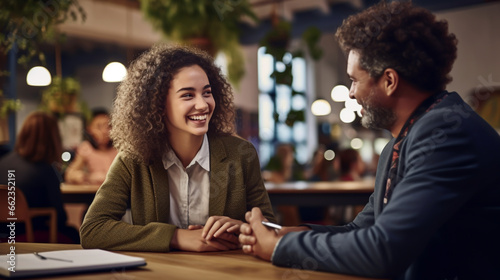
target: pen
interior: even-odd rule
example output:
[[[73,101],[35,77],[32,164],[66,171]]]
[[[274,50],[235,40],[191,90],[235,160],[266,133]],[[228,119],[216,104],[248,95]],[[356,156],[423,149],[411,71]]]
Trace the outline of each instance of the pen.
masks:
[[[74,262],[71,260],[62,259],[56,258],[46,257],[42,255],[41,256],[38,252],[34,252],[34,255],[43,260],[55,260],[67,262]]]
[[[282,229],[282,226],[281,226],[277,224],[265,221],[262,221],[262,224],[270,228],[276,229],[278,230]]]

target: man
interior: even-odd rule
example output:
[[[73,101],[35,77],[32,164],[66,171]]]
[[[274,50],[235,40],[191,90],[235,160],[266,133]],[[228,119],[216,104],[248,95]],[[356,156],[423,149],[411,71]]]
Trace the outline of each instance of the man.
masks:
[[[464,102],[457,93],[444,91],[445,85],[451,80],[448,75],[456,56],[456,37],[449,33],[446,21],[437,21],[430,12],[407,3],[394,2],[389,4],[381,3],[347,19],[339,29],[336,35],[342,48],[348,53],[347,72],[352,81],[350,96],[362,105],[362,124],[367,127],[388,129],[394,137],[381,154],[376,177],[375,189],[363,211],[350,223],[344,226],[328,226],[312,225],[284,228],[276,232],[263,226],[260,210],[255,208],[245,216],[249,224],[242,225],[240,239],[244,252],[255,255],[276,265],[365,276],[401,279],[500,279],[500,136]]]

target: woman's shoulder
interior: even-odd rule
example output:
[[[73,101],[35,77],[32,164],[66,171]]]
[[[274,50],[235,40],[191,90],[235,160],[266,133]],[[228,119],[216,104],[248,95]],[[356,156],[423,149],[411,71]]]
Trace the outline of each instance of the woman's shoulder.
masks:
[[[224,155],[233,158],[255,158],[257,154],[255,147],[252,143],[238,136],[229,135],[215,137],[211,141],[209,137],[210,147],[210,154],[216,153],[214,154]]]
[[[118,151],[116,157],[114,158],[114,162],[118,162],[117,164],[123,165],[124,166],[128,169],[139,169],[148,168],[152,165],[156,164],[161,163],[161,159],[156,159],[152,160],[149,162],[143,162],[142,160],[137,157],[133,156],[133,155],[122,151]]]
[[[84,141],[78,145],[77,150],[78,153],[87,153],[95,150],[89,141],[86,140]]]
[[[243,138],[237,135],[233,134],[229,135],[218,135],[214,137],[208,137],[210,142],[211,138],[214,139],[211,141],[219,141],[223,143],[225,145],[252,145],[250,142]]]

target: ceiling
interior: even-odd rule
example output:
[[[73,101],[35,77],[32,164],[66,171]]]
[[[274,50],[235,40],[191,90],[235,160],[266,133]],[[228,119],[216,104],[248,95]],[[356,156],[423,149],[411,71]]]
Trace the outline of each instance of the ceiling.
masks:
[[[259,24],[244,24],[242,27],[244,36],[240,37],[243,44],[252,44],[258,42],[264,35],[271,26],[269,18],[274,11],[281,17],[292,22],[292,37],[299,37],[309,26],[315,26],[324,32],[333,32],[342,22],[346,18],[350,15],[360,11],[379,2],[379,0],[249,0],[255,13],[260,20]],[[431,10],[435,12],[452,9],[461,8],[493,2],[498,2],[499,0],[412,0],[414,4]]]
[[[382,0],[248,0],[259,20],[258,24],[248,21],[243,21],[241,34],[245,34],[240,39],[241,44],[253,44],[259,42],[271,27],[270,18],[273,12],[276,12],[278,16],[292,22],[292,37],[299,37],[309,26],[316,26],[323,32],[334,32],[344,19],[351,15],[360,11],[381,1]],[[499,0],[412,0],[414,4],[431,10],[435,12],[445,10],[461,8],[493,2],[498,2]],[[140,9],[140,0],[96,0],[94,1],[106,2],[120,5],[135,9]],[[230,0],[216,0],[233,5],[237,5],[238,1]],[[405,0],[385,0],[389,2],[396,1],[407,1]]]
[[[381,0],[249,0],[255,12],[260,19],[264,19],[269,17],[273,9],[276,8],[280,15],[288,19],[292,19],[294,14],[309,11],[316,10],[328,13],[335,5],[344,4],[348,4],[360,10],[368,7],[380,1]],[[413,4],[435,11],[439,10],[456,8],[483,3],[498,1],[499,0],[413,0]],[[392,2],[391,0],[387,2]]]

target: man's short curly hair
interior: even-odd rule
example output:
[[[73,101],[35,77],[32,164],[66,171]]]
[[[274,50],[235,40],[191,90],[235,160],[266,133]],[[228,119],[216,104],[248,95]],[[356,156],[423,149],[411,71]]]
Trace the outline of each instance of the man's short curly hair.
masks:
[[[444,20],[438,21],[432,13],[425,9],[413,6],[408,2],[397,2],[387,3],[383,1],[362,12],[346,19],[336,32],[336,36],[342,49],[347,53],[352,50],[357,51],[360,55],[360,66],[370,74],[373,78],[378,79],[388,67],[397,71],[400,76],[418,89],[434,93],[444,90],[447,83],[451,82],[451,77],[448,75],[457,56],[457,40],[454,34],[448,32],[448,23]]]
[[[172,80],[181,68],[196,65],[200,66],[206,73],[210,83],[213,96],[216,104],[209,126],[208,135],[233,134],[235,130],[233,96],[232,89],[219,68],[214,63],[213,58],[204,52],[184,46],[160,44],[153,47],[131,63],[126,77],[123,82],[119,85],[113,107],[111,118],[112,128],[110,134],[115,146],[126,156],[148,163],[156,156],[161,156],[169,148],[168,141],[168,132],[166,126],[166,97]]]

